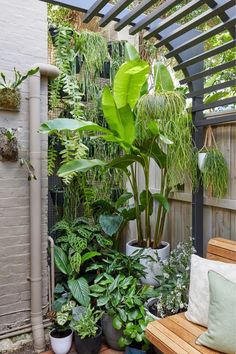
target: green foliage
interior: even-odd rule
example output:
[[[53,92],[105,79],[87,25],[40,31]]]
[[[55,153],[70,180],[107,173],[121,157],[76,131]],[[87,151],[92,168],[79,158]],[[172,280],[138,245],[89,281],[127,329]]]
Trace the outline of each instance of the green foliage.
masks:
[[[76,306],[76,302],[72,300],[69,300],[64,303],[61,304],[61,305],[56,312],[56,316],[53,318],[51,318],[54,322],[58,330],[65,330],[70,327],[69,326],[70,322],[72,318],[72,311],[75,307]]]
[[[224,197],[227,192],[228,184],[228,168],[227,164],[223,155],[218,148],[212,148],[207,149],[207,154],[204,162],[204,166],[202,171],[202,175],[203,183],[205,188],[212,188],[213,194],[216,198],[220,198]]]
[[[145,328],[149,321],[145,313],[145,310],[143,304],[147,298],[148,286],[140,286],[139,281],[131,275],[127,277],[120,270],[118,274],[115,278],[107,272],[100,274],[95,278],[94,285],[90,286],[91,296],[97,298],[97,306],[105,309],[108,314],[113,319],[112,323],[114,328],[118,330],[124,328],[124,334],[118,344],[121,346],[140,343],[142,347],[147,344],[147,340],[145,338]]]
[[[157,92],[166,91],[174,91],[174,84],[170,74],[167,68],[164,64],[160,62],[156,62],[154,65],[154,81],[155,89]]]
[[[30,76],[34,75],[35,74],[39,71],[39,68],[37,67],[35,68],[30,70],[24,75],[23,75],[18,71],[14,67],[14,80],[10,81],[10,80],[7,81],[5,74],[2,72],[0,72],[0,79],[1,77],[0,85],[0,89],[9,89],[14,90],[18,88],[22,83],[24,81]]]
[[[77,307],[73,309],[73,319],[71,323],[71,328],[79,335],[81,339],[87,338],[91,338],[96,336],[98,331],[98,323],[101,318],[103,314],[103,312],[99,310],[96,310],[89,305],[87,308],[83,307]]]
[[[169,258],[165,261],[159,260],[161,268],[161,275],[157,276],[156,279],[159,285],[155,290],[151,290],[150,294],[152,297],[156,297],[155,310],[156,311],[155,315],[159,317],[164,317],[172,315],[186,310],[188,305],[188,298],[190,279],[190,269],[191,255],[196,251],[192,245],[192,240],[190,239],[184,242],[180,242],[174,250],[170,254]]]

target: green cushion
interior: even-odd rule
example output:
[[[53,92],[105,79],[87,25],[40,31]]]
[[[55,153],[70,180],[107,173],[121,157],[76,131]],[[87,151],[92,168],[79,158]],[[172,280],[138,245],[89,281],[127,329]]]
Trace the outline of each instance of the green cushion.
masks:
[[[208,321],[208,330],[198,337],[196,343],[206,346],[217,351],[229,354],[236,354],[236,284],[228,280],[219,274],[213,271],[208,271],[210,299]]]

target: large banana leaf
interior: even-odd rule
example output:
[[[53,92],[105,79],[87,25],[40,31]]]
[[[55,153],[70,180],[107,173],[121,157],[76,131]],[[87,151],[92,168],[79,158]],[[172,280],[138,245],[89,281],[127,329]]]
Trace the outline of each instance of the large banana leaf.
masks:
[[[76,159],[64,164],[59,168],[58,172],[58,176],[60,177],[64,177],[71,174],[73,172],[86,172],[92,168],[97,167],[101,167],[106,165],[107,164],[103,161],[96,159],[91,160],[81,159]]]
[[[175,87],[174,88],[174,83],[170,74],[167,68],[164,64],[160,62],[156,62],[154,65],[154,80],[155,90],[158,91],[174,91]]]
[[[105,87],[103,91],[102,101],[103,111],[104,115],[109,126],[112,132],[117,136],[127,143],[132,144],[135,138],[135,130],[134,117],[132,112],[129,106],[127,105],[121,109],[118,109],[109,87]]]
[[[68,286],[74,298],[83,306],[88,306],[90,302],[90,292],[88,283],[86,279],[82,277],[81,278],[74,280],[73,279],[68,281]]]
[[[126,170],[126,168],[136,162],[142,164],[140,165],[144,165],[144,160],[139,156],[132,154],[125,154],[127,155],[121,156],[119,157],[110,162],[108,166],[110,168],[117,168],[121,169]]]
[[[90,121],[79,120],[77,119],[59,118],[55,118],[57,119],[50,120],[46,122],[42,123],[42,124],[39,130],[42,133],[47,133],[49,134],[56,131],[67,130],[72,130],[91,131],[97,131],[107,133],[110,131]]]
[[[128,105],[133,109],[139,99],[141,90],[147,78],[149,71],[149,65],[147,62],[140,60],[133,60],[124,63],[120,68],[117,73],[114,80],[114,90],[113,92],[115,101],[118,109],[119,109]]]
[[[125,45],[125,57],[126,61],[137,60],[141,59],[140,58],[140,56],[138,52],[135,47],[128,42]]]

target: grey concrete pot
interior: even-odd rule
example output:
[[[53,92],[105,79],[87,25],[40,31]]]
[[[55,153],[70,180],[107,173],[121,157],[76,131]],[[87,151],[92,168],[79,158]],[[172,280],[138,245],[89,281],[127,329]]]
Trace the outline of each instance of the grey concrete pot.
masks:
[[[112,349],[119,350],[123,350],[118,344],[118,342],[120,338],[123,334],[123,330],[117,330],[113,327],[112,322],[112,318],[106,314],[102,317],[101,324],[104,336],[104,338],[106,342]]]

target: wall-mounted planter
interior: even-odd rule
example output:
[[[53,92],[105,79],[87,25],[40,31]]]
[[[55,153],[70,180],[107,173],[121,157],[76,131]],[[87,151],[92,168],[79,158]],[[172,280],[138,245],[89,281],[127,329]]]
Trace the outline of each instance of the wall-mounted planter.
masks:
[[[4,89],[0,89],[0,110],[15,111],[19,111],[20,109],[20,105],[21,97],[20,92],[18,89],[2,88]]]
[[[19,160],[18,153],[18,145],[17,140],[14,134],[9,130],[5,128],[0,128],[0,160],[4,162],[5,161],[15,162]]]

